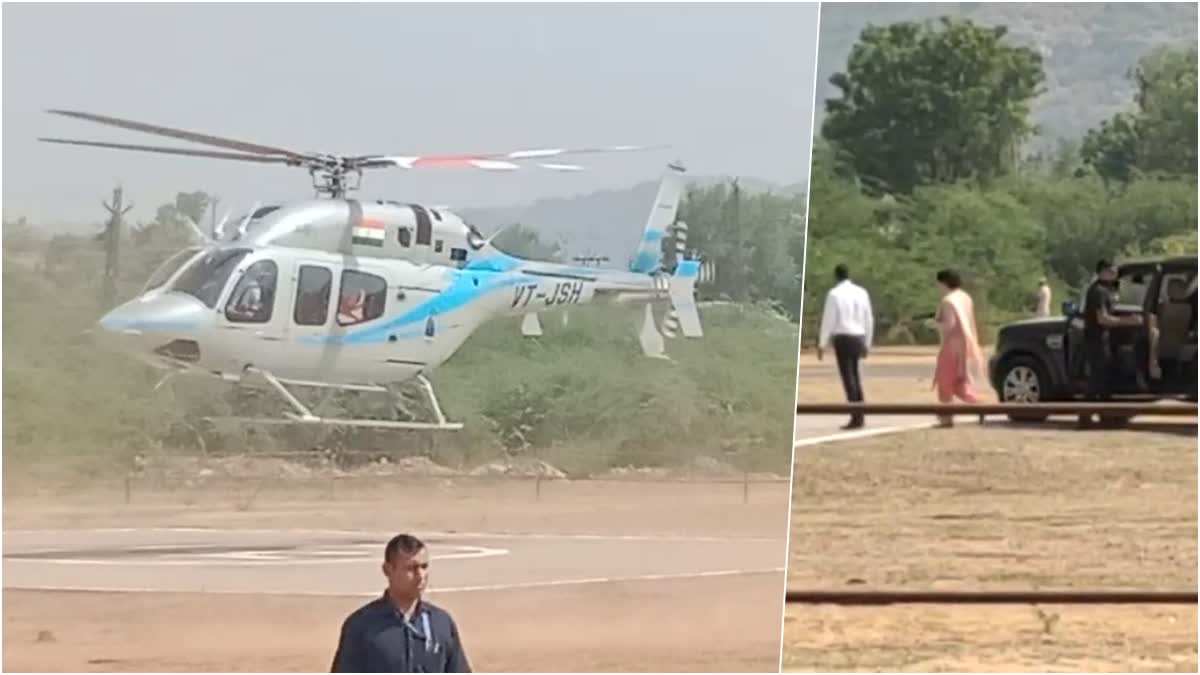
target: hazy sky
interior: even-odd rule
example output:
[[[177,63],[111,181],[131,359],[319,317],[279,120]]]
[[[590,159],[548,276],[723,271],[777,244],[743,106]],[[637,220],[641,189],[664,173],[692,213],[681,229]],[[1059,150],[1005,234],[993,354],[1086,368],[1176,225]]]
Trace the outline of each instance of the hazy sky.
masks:
[[[818,5],[811,4],[142,4],[4,4],[3,9],[3,211],[6,219],[25,215],[35,222],[98,222],[105,214],[99,203],[119,180],[136,206],[133,216],[147,219],[180,190],[201,189],[221,196],[222,206],[312,197],[311,180],[303,169],[40,143],[35,137],[47,136],[199,148],[203,146],[46,114],[47,107],[82,110],[290,148],[350,154],[459,152],[619,144],[672,144],[671,151],[583,158],[587,172],[561,173],[536,169],[500,174],[463,170],[382,170],[365,173],[360,195],[470,207],[506,205],[629,185],[656,178],[664,163],[678,156],[693,174],[737,174],[790,184],[807,179]]]

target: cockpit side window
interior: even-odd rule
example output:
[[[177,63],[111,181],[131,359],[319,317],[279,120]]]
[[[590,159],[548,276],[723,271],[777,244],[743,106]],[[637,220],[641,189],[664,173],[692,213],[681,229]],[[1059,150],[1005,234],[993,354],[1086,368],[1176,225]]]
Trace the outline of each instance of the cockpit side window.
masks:
[[[170,286],[170,290],[185,293],[197,298],[209,308],[214,309],[221,293],[236,267],[243,258],[250,253],[250,249],[215,249],[210,252],[193,260]]]
[[[387,282],[383,277],[355,270],[344,270],[342,274],[337,321],[339,326],[352,326],[378,318],[384,314],[387,292]]]
[[[272,317],[277,277],[277,266],[273,260],[260,260],[251,264],[244,272],[226,304],[225,311],[226,318],[232,322],[243,323],[268,323]]]

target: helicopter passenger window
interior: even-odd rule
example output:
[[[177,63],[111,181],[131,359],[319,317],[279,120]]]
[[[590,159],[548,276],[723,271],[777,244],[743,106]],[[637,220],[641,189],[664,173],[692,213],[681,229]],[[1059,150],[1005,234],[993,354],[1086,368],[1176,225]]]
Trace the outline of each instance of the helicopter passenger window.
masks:
[[[321,326],[325,324],[327,319],[329,302],[332,290],[332,272],[325,267],[302,265],[300,271],[293,318],[296,325],[303,326]]]
[[[412,234],[410,229],[405,227],[399,227],[397,231],[398,241],[402,247],[407,248],[411,247],[412,239]]]
[[[225,309],[226,318],[232,322],[247,323],[265,323],[271,320],[274,301],[277,272],[277,265],[272,260],[260,260],[250,265],[244,272],[230,296]]]
[[[383,315],[386,301],[387,283],[385,279],[376,275],[354,270],[343,270],[337,320],[339,326],[348,326],[366,322],[377,318]]]

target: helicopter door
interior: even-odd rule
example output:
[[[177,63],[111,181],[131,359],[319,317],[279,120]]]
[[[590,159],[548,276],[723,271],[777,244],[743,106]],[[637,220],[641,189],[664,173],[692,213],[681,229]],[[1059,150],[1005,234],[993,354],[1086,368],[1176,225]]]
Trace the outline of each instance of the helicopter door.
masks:
[[[283,341],[286,331],[286,312],[277,311],[277,298],[289,296],[291,280],[288,275],[280,275],[277,263],[270,259],[259,259],[247,265],[237,277],[222,309],[219,324],[222,329],[247,334],[266,344]]]
[[[333,288],[336,269],[327,263],[301,260],[296,263],[294,276],[296,283],[291,309],[291,331],[299,336],[320,335],[327,333],[331,322],[333,303]]]

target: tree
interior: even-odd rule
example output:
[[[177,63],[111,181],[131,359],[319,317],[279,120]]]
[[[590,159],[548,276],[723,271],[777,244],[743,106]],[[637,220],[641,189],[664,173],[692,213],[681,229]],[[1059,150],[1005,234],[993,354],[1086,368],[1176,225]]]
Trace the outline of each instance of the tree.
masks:
[[[932,182],[953,182],[967,178],[985,181],[1009,172],[1015,167],[1018,148],[1034,130],[1029,121],[1030,105],[1044,78],[1040,54],[1031,49],[1005,44],[1006,27],[984,28],[966,20],[942,17],[939,31],[930,23],[902,22],[882,27],[868,25],[851,51],[845,73],[835,73],[829,81],[841,91],[841,99],[827,99],[822,135],[833,144],[837,161],[853,168],[862,183],[876,191],[910,193],[917,185]]]
[[[1141,175],[1152,173],[1195,176],[1197,172],[1197,50],[1193,48],[1186,50],[1160,48],[1143,57],[1129,76],[1137,82],[1137,91],[1135,95],[1136,111],[1118,113],[1095,129],[1088,131],[1081,148],[1082,159],[1108,184],[1123,186]]]
[[[1140,109],[1139,130],[1141,144],[1138,161],[1141,171],[1196,176],[1197,170],[1197,48],[1184,49],[1159,48],[1140,60],[1133,76],[1138,83],[1137,103]]]

